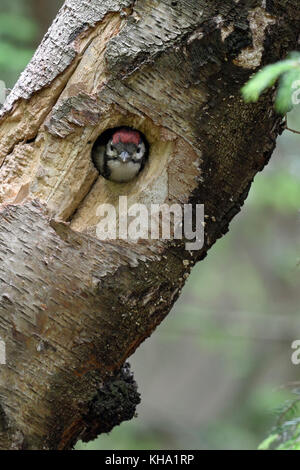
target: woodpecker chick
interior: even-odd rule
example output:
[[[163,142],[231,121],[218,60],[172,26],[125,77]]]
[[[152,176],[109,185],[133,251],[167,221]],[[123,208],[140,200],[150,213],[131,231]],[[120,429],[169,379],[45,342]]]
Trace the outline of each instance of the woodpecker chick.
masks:
[[[109,180],[120,183],[128,182],[135,178],[143,168],[145,164],[147,156],[146,145],[141,135],[138,131],[128,128],[121,128],[113,134],[106,144],[99,145],[94,148],[93,155],[94,164],[102,176]]]

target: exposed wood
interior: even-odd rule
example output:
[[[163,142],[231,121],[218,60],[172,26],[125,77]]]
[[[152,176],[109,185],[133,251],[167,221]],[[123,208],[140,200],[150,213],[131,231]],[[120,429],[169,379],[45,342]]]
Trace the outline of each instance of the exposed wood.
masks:
[[[0,203],[0,336],[6,341],[7,365],[0,366],[1,448],[70,449],[79,437],[88,439],[108,429],[107,415],[112,425],[132,416],[138,396],[127,369],[119,372],[124,362],[165,317],[178,297],[191,268],[228,229],[228,224],[243,204],[254,176],[270,159],[282,121],[273,109],[272,91],[254,105],[246,105],[241,99],[240,88],[257,67],[277,60],[297,46],[300,22],[297,0],[265,2],[251,0],[237,1],[167,0],[92,0],[88,2],[67,0],[31,62],[20,78],[1,111],[0,136]],[[99,241],[96,236],[98,204],[109,202],[117,208],[120,195],[127,195],[129,203],[205,203],[205,245],[200,251],[186,251],[184,240]],[[99,176],[91,161],[93,143],[104,130],[122,125],[129,125],[143,131],[150,145],[149,161],[138,178],[127,184],[112,183]],[[118,383],[114,404],[106,416],[103,403],[113,384]]]

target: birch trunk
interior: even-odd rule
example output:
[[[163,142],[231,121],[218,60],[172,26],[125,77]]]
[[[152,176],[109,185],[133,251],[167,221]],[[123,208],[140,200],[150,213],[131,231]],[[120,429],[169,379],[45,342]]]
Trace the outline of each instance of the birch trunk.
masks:
[[[256,69],[283,57],[298,44],[300,17],[298,0],[255,1],[157,0],[67,0],[2,108],[0,127],[0,335],[6,346],[6,365],[0,365],[0,449],[71,449],[78,439],[88,440],[133,416],[139,398],[133,378],[124,362],[167,315],[178,296],[192,267],[227,230],[231,220],[240,210],[255,174],[269,161],[282,121],[273,109],[271,92],[254,105],[245,105],[240,95],[240,88]],[[117,206],[120,195],[127,195],[129,203],[203,203],[205,207],[205,243],[200,251],[186,251],[184,240],[142,240],[137,243],[124,240],[101,241],[96,237],[97,209],[102,202]],[[138,178],[129,184],[112,183],[99,176],[91,161],[91,150],[95,141],[104,130],[125,125],[143,131],[150,145],[149,162]]]

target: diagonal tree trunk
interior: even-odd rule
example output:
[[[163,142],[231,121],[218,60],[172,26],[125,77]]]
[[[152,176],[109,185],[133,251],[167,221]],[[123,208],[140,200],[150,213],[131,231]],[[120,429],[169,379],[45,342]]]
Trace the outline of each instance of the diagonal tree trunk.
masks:
[[[79,438],[88,440],[133,416],[139,398],[133,378],[124,362],[165,317],[178,297],[191,268],[228,229],[228,224],[243,204],[254,176],[269,161],[282,121],[273,110],[271,92],[256,105],[244,105],[239,89],[258,67],[277,60],[296,47],[299,35],[300,15],[297,0],[254,1],[155,0],[67,0],[32,60],[9,96],[1,112],[0,135],[0,335],[6,346],[6,365],[0,366],[0,449],[70,449]],[[142,240],[137,243],[124,240],[99,241],[96,234],[98,204],[109,203],[117,207],[120,195],[126,195],[129,203],[203,203],[205,207],[205,244],[199,251],[186,251],[184,240]],[[132,126],[145,134],[150,146],[149,162],[136,180],[127,184],[112,183],[99,176],[91,161],[92,146],[100,134],[108,129],[123,125]]]

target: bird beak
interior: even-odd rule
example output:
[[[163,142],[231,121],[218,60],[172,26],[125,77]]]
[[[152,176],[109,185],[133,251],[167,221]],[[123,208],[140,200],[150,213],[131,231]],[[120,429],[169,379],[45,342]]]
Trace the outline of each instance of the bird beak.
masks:
[[[130,156],[128,152],[124,151],[122,151],[120,155],[120,158],[123,163],[125,163],[130,160]]]

